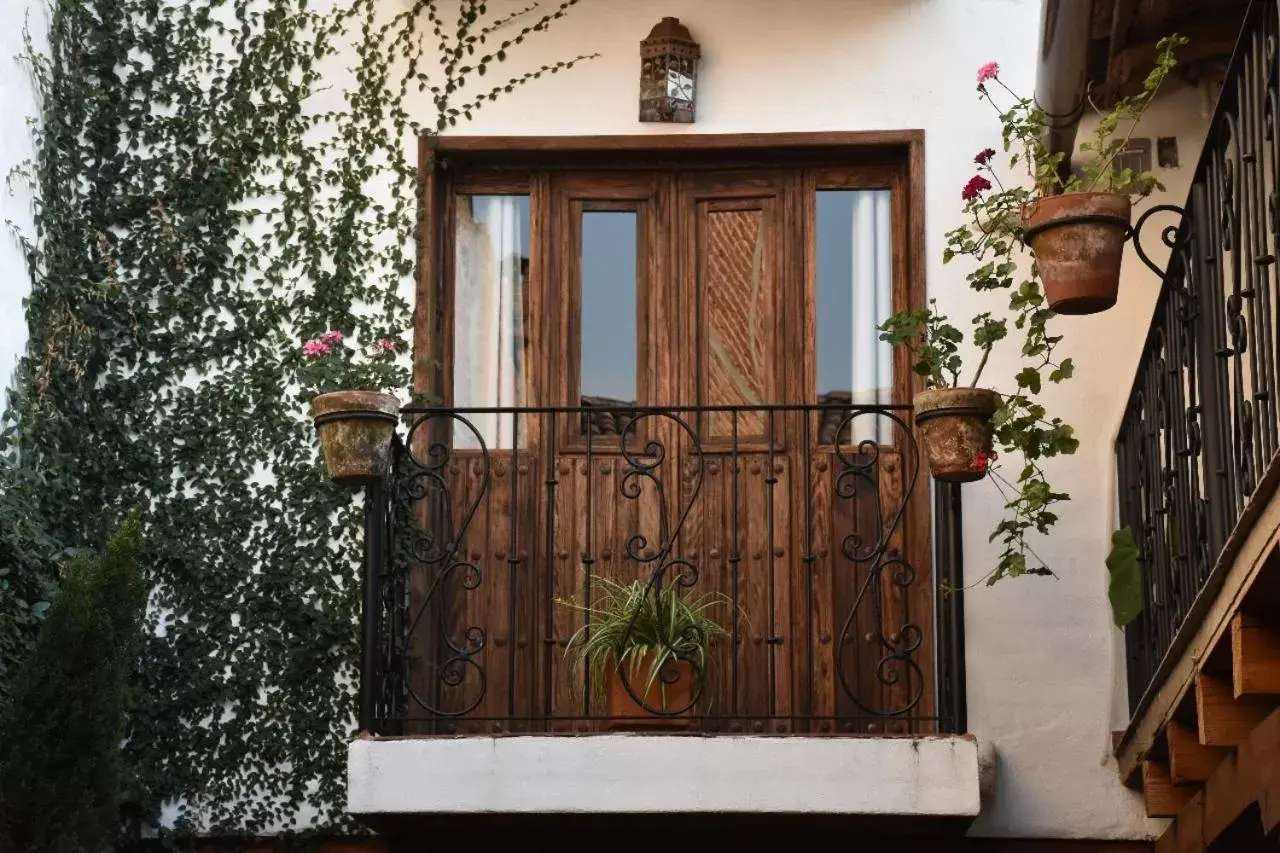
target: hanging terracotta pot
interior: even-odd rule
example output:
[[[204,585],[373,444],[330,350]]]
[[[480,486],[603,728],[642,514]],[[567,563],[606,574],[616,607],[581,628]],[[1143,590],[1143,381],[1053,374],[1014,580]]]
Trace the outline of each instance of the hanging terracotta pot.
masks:
[[[1000,406],[1000,398],[994,391],[978,388],[947,388],[922,391],[914,397],[915,422],[930,472],[937,480],[959,483],[976,481],[985,475],[985,467],[979,463],[979,454],[990,453],[992,440],[991,418]]]
[[[1024,207],[1022,213],[1024,237],[1035,257],[1049,305],[1058,314],[1083,315],[1098,313],[1112,307],[1117,299],[1124,245],[1128,235],[1131,216],[1131,201],[1127,195],[1081,192],[1045,197]]]
[[[665,729],[686,729],[692,725],[691,713],[695,686],[695,673],[691,662],[680,660],[669,663],[663,670],[675,679],[665,684],[660,676],[649,686],[648,681],[653,652],[642,657],[638,666],[633,669],[628,663],[629,692],[616,667],[609,667],[606,688],[606,711],[611,720],[605,727],[614,731],[627,731]],[[672,715],[655,714],[644,706],[662,711],[671,710],[680,712]],[[643,704],[637,702],[632,692],[643,700]]]
[[[385,475],[390,466],[390,447],[397,423],[400,404],[397,398],[391,395],[372,391],[346,390],[317,395],[312,401],[312,416],[319,435],[327,469],[331,478],[343,485],[360,486]]]

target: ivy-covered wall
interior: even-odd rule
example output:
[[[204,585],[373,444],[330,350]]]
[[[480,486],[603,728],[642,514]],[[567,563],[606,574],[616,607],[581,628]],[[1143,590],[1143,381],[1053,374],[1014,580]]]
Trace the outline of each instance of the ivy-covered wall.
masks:
[[[8,175],[11,170],[31,157],[32,139],[24,117],[36,115],[36,100],[30,81],[22,71],[17,59],[24,49],[23,29],[20,24],[0,27],[0,118],[0,176]],[[7,234],[0,234],[0,388],[6,385],[27,338],[25,320],[20,304],[30,288],[20,245]],[[29,234],[33,224],[30,194],[20,182],[11,181],[0,194],[0,223],[13,223],[13,227]],[[27,6],[26,0],[0,0],[0,18],[8,22],[22,22]],[[42,44],[44,40],[41,18],[29,22],[33,43]]]
[[[570,58],[510,79],[495,71],[507,52],[560,18],[575,0],[494,15],[481,0],[342,0],[329,5],[300,0],[48,0],[48,45],[33,41],[23,57],[38,94],[38,120],[23,190],[34,199],[35,223],[19,232],[32,289],[25,316],[28,338],[4,421],[8,437],[0,447],[0,578],[10,580],[0,612],[24,616],[0,621],[4,666],[22,654],[61,561],[75,549],[98,544],[131,505],[144,508],[151,619],[126,751],[150,814],[182,832],[261,833],[311,827],[344,828],[345,744],[353,732],[360,513],[352,495],[328,482],[318,459],[300,376],[302,340],[336,329],[357,345],[395,340],[407,392],[417,190],[415,133],[438,130],[520,84],[573,64]],[[411,93],[417,115],[403,107]]]

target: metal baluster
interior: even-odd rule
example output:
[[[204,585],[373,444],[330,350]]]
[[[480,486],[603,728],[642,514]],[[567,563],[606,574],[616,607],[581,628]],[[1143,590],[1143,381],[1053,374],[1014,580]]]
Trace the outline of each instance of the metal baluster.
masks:
[[[594,456],[593,451],[595,442],[594,425],[589,420],[586,432],[586,456],[585,469],[586,485],[585,522],[586,526],[584,548],[579,554],[583,575],[584,618],[583,643],[589,642],[591,629],[592,586],[591,568],[594,561],[592,557],[592,548],[594,513],[593,491],[594,471]],[[591,695],[592,687],[590,667],[584,667],[583,714],[585,718],[591,718]],[[625,443],[625,428],[618,439]]]
[[[804,511],[803,515],[805,550],[802,559],[805,575],[805,608],[804,629],[806,633],[805,650],[805,703],[803,711],[806,716],[807,729],[812,732],[814,719],[814,648],[816,627],[814,620],[814,580],[815,562],[813,532],[813,472],[812,445],[814,429],[820,427],[825,410],[818,408],[816,419],[810,411],[803,412],[803,417],[798,419],[803,425],[803,462],[805,473]]]
[[[739,451],[739,414],[735,409],[732,413],[731,422],[732,501],[731,520],[731,530],[732,544],[728,560],[732,576],[732,670],[731,674],[732,692],[731,703],[734,716],[739,712],[739,692],[740,628],[740,564],[741,560],[739,518],[739,480],[740,474]]]
[[[556,473],[556,440],[560,425],[554,412],[544,420],[551,425],[546,430],[546,495],[544,508],[545,550],[544,639],[543,669],[544,673],[544,724],[549,727],[553,716],[554,654],[556,643],[554,620],[555,592],[555,532],[554,525],[557,478]]]
[[[508,716],[513,719],[516,715],[516,684],[517,650],[518,568],[520,561],[518,551],[518,533],[519,507],[518,477],[520,438],[519,424],[520,418],[519,412],[512,412],[512,443],[510,467],[510,512],[507,556],[508,570],[508,661]]]
[[[360,697],[359,726],[362,731],[374,733],[377,725],[375,710],[378,639],[381,598],[380,582],[384,559],[385,485],[381,478],[365,485],[364,528],[364,563],[362,625],[362,652],[359,689]]]
[[[774,468],[775,460],[775,429],[774,412],[771,408],[767,413],[768,417],[767,440],[767,466],[765,474],[767,526],[768,591],[768,606],[769,610],[767,643],[769,647],[768,664],[769,686],[769,712],[771,718],[777,716],[777,649],[781,641],[776,632],[775,549],[775,533],[774,490],[777,480]]]

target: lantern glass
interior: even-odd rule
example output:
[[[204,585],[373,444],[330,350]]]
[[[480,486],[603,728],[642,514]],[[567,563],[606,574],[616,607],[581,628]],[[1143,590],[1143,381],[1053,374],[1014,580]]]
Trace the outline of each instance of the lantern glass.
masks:
[[[700,56],[700,48],[676,18],[664,18],[641,44],[640,120],[648,122],[666,122],[689,123],[695,119],[697,63]]]

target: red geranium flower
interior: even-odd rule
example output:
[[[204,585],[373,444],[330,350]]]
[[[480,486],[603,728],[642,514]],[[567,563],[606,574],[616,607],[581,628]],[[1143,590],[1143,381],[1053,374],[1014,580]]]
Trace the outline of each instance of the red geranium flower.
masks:
[[[977,154],[974,159],[975,164],[985,165],[995,156],[996,152],[993,148],[986,148]]]
[[[980,451],[976,456],[973,463],[974,470],[984,474],[988,471],[990,464],[996,460],[997,454],[993,451]]]
[[[983,191],[991,189],[992,185],[989,180],[980,175],[974,175],[967,183],[962,191],[962,199],[966,201],[973,200]]]

